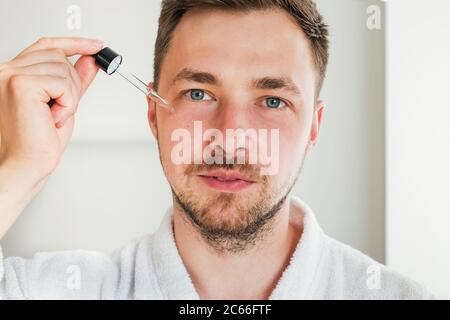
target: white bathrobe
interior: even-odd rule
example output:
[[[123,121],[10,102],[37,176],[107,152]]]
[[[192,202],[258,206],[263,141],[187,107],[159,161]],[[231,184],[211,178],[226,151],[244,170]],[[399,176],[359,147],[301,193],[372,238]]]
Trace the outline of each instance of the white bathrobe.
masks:
[[[111,255],[83,250],[42,253],[38,253],[31,259],[24,259],[15,257],[3,258],[0,251],[0,298],[7,299],[200,299],[177,250],[172,227],[172,209],[169,209],[156,233],[136,240]],[[295,197],[290,197],[290,213],[295,220],[304,216],[304,231],[288,266],[285,270],[271,294],[269,299],[433,299],[434,297],[427,289],[415,282],[383,266],[360,252],[325,235],[318,224],[311,208],[301,200]]]

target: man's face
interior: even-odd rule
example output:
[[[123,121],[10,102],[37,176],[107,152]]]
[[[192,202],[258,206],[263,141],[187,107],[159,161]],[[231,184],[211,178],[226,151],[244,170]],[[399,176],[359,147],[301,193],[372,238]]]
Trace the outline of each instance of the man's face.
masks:
[[[149,120],[154,134],[158,140],[162,165],[174,193],[175,200],[206,236],[212,239],[225,237],[243,240],[250,239],[269,220],[274,216],[298,176],[308,149],[316,142],[323,106],[315,100],[317,76],[307,38],[293,19],[282,10],[254,11],[247,13],[195,10],[185,15],[174,32],[170,47],[162,65],[158,92],[175,106],[175,113],[170,113],[149,103]],[[189,163],[178,164],[174,159],[174,151],[180,144],[180,136],[176,134],[181,129],[191,137],[191,149],[182,156],[192,159]],[[265,130],[266,136],[249,136],[243,149],[237,152],[240,145],[237,138],[227,137],[226,129],[249,129],[258,134]],[[259,156],[256,163],[249,164],[250,146],[262,150],[271,157],[272,169],[268,176],[261,173],[261,168],[270,166]],[[200,145],[203,150],[211,147],[209,155],[218,156],[222,150],[224,163],[227,159],[234,159],[234,165],[206,163],[207,156],[194,150]],[[195,133],[195,120],[198,128],[200,123],[203,135],[207,129],[217,129],[223,133],[223,139],[206,139],[200,143]],[[238,155],[245,155],[246,164],[237,164]],[[278,130],[278,136],[271,134]]]

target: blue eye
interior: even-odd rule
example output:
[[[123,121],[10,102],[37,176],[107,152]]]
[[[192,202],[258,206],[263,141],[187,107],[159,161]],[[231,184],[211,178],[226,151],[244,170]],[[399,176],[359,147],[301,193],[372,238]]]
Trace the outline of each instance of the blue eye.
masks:
[[[205,91],[198,89],[191,89],[193,90],[189,90],[186,93],[191,100],[196,101],[210,100],[212,99]]]
[[[205,93],[203,91],[199,90],[191,90],[190,92],[190,96],[192,100],[203,100],[203,97],[204,99]]]
[[[266,98],[265,101],[268,108],[274,109],[278,109],[283,108],[286,104],[281,99],[274,97],[268,97],[270,98]]]

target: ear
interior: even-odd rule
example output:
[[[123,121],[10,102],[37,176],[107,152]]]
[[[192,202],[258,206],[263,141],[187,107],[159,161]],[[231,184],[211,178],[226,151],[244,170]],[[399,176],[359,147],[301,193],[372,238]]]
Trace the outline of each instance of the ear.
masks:
[[[151,99],[147,97],[148,109],[148,115],[147,113],[148,118],[148,122],[151,130],[152,130],[153,135],[157,140],[158,136],[157,120],[156,113],[156,104]],[[153,83],[149,83],[148,86],[151,89],[153,89]]]
[[[308,154],[310,153],[317,142],[322,120],[323,113],[325,106],[324,102],[320,100],[318,100],[315,106],[314,111],[313,120],[310,134],[310,138],[306,153]]]

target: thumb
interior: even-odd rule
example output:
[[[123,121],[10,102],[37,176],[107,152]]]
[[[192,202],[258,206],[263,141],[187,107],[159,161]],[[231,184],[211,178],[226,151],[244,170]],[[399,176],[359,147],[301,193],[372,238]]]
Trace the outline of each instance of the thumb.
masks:
[[[95,62],[95,58],[91,56],[81,56],[78,60],[74,66],[81,79],[81,96],[83,96],[89,86],[95,78],[99,69]]]

